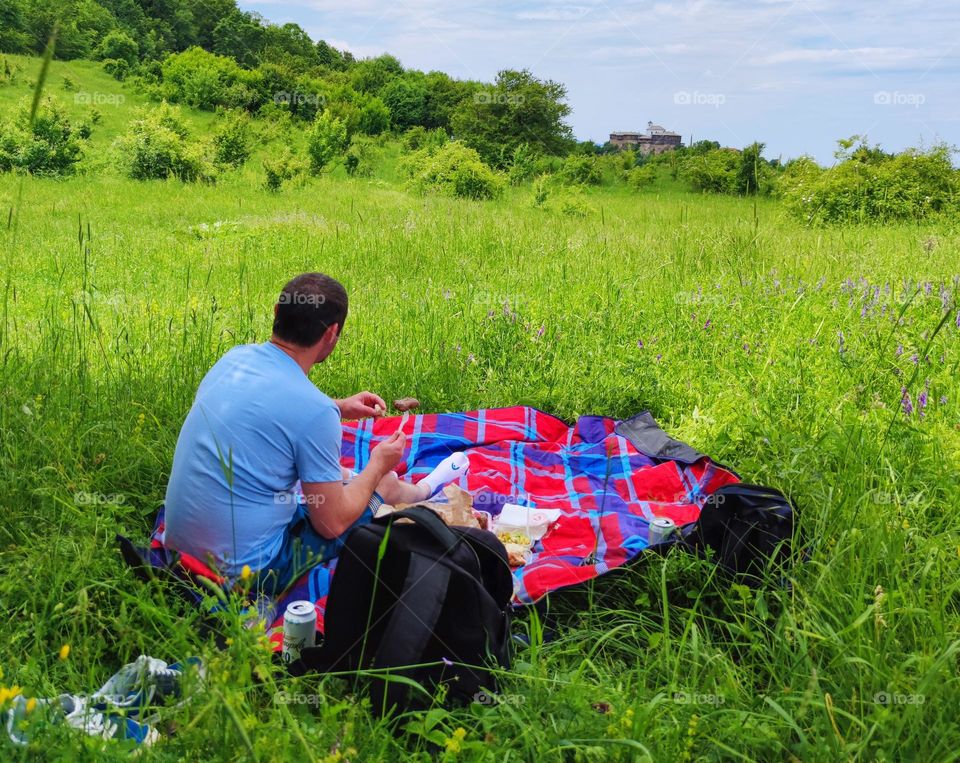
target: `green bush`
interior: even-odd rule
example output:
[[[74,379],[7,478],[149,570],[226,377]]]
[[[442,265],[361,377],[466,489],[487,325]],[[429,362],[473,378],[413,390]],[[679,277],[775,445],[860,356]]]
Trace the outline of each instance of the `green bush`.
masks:
[[[98,60],[105,60],[110,59],[118,61],[124,61],[130,66],[136,65],[140,51],[138,43],[123,31],[113,30],[106,35],[97,47],[94,53],[94,58]]]
[[[251,142],[249,118],[244,112],[232,112],[225,115],[213,134],[214,161],[220,166],[238,167],[244,164],[250,156],[251,150]]]
[[[15,62],[11,62],[8,58],[4,57],[2,67],[0,67],[0,86],[16,84],[18,74],[22,71],[22,67]]]
[[[475,199],[488,199],[497,197],[502,193],[505,183],[504,178],[484,163],[477,152],[458,141],[451,141],[438,148],[426,148],[405,157],[401,162],[401,169],[410,177],[412,186],[422,192],[435,192],[445,195]]]
[[[128,132],[117,141],[117,147],[129,177],[140,180],[178,178],[184,181],[214,181],[217,169],[210,158],[207,146],[191,138],[178,109],[164,102],[158,106],[140,111],[137,118],[131,122]]]
[[[287,146],[275,156],[269,156],[262,161],[265,174],[264,188],[271,191],[279,191],[283,183],[303,173],[306,169],[305,162],[294,154]]]
[[[679,176],[690,184],[693,190],[716,193],[736,193],[737,179],[741,164],[739,152],[731,149],[714,149],[705,153],[686,157],[680,165]]]
[[[416,151],[427,147],[438,148],[449,141],[449,137],[445,130],[441,128],[437,128],[430,130],[422,126],[418,125],[411,128],[404,133],[401,138],[401,143],[405,151]]]
[[[368,136],[354,135],[344,157],[344,163],[347,173],[352,176],[363,177],[368,177],[372,175],[374,158],[378,152],[375,141]]]
[[[636,166],[624,172],[624,177],[628,185],[635,190],[642,190],[651,187],[656,180],[657,174],[655,165],[646,164],[641,166]]]
[[[600,184],[602,177],[600,170],[594,157],[583,155],[569,155],[563,162],[558,174],[559,180],[568,185],[596,185]]]
[[[315,119],[307,137],[311,171],[315,174],[319,173],[331,162],[344,151],[347,145],[347,129],[343,122],[326,110]]]
[[[367,101],[360,111],[358,128],[360,132],[370,135],[378,135],[388,130],[390,125],[391,116],[388,108],[380,98],[374,97]]]
[[[788,164],[778,183],[778,192],[788,209],[798,218],[815,223],[862,222],[886,222],[924,219],[932,215],[957,209],[960,192],[960,173],[952,164],[952,150],[943,144],[924,150],[912,148],[895,155],[886,154],[861,142],[855,148],[846,140],[837,156],[842,161],[826,170],[807,157]]]
[[[124,81],[130,73],[130,66],[125,59],[106,59],[102,61],[103,69],[118,81]]]
[[[515,148],[509,168],[508,175],[511,185],[519,185],[533,177],[536,173],[536,152],[526,143],[521,143]]]
[[[26,103],[21,105],[11,123],[0,125],[0,171],[7,172],[17,170],[37,175],[57,176],[71,174],[82,157],[85,139],[92,132],[87,124],[72,124],[63,106],[48,98],[39,105],[34,121],[30,124],[30,106]]]
[[[216,55],[195,46],[181,53],[169,55],[162,63],[163,95],[171,101],[182,102],[200,109],[213,110],[217,107],[254,109],[263,99],[259,91],[261,76],[258,72],[243,69],[232,58]]]

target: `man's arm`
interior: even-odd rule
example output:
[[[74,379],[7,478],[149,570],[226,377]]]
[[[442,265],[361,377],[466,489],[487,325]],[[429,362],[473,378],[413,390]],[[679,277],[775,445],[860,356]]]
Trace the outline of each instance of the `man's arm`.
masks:
[[[303,496],[307,505],[311,524],[318,534],[327,539],[333,539],[343,534],[361,515],[368,504],[378,484],[401,460],[405,446],[406,438],[402,432],[398,431],[373,449],[368,465],[347,486],[339,482],[302,482]]]

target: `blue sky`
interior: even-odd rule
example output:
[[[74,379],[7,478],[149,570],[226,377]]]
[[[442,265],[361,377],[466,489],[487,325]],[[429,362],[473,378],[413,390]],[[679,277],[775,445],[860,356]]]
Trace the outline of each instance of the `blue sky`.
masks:
[[[604,142],[611,131],[643,129],[650,120],[694,139],[709,138],[737,148],[759,139],[767,144],[767,157],[809,155],[829,164],[838,138],[864,133],[889,150],[936,142],[960,143],[960,6],[953,0],[878,2],[807,0],[691,0],[683,2],[627,2],[579,0],[572,2],[473,3],[460,0],[351,0],[240,0],[241,8],[257,11],[275,23],[297,22],[315,39],[322,38],[361,57],[391,52],[407,67],[444,71],[457,77],[491,81],[502,68],[528,68],[538,76],[564,82],[573,112],[569,120],[577,137]]]

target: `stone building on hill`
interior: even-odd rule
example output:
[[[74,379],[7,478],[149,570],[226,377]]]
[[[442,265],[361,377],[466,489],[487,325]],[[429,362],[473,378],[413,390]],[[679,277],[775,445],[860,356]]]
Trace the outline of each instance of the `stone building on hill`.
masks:
[[[661,153],[675,149],[683,145],[680,134],[670,131],[649,121],[645,132],[612,132],[608,141],[619,149],[633,149],[638,151],[642,154]]]

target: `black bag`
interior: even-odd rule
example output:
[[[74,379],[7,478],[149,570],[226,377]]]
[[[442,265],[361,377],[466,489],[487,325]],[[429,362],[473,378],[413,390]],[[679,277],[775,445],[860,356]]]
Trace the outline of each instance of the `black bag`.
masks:
[[[794,510],[785,496],[777,489],[763,486],[738,483],[721,487],[708,497],[701,510],[700,519],[685,532],[684,541],[702,553],[711,548],[714,561],[742,582],[751,585],[758,585],[767,569],[782,571],[790,557],[794,532]]]
[[[487,668],[490,662],[509,667],[510,615],[513,581],[504,546],[492,533],[477,529],[447,526],[437,514],[425,507],[413,507],[378,518],[351,531],[339,556],[326,606],[324,642],[319,646],[305,649],[289,671],[296,676],[311,671],[390,670],[386,680],[378,672],[369,682],[374,712],[379,714],[425,706],[430,699],[402,679],[412,680],[432,694],[436,687],[445,683],[450,701],[471,701],[485,689],[495,691],[497,681]],[[401,681],[389,680],[389,676],[402,676]],[[397,523],[403,517],[412,523]]]

